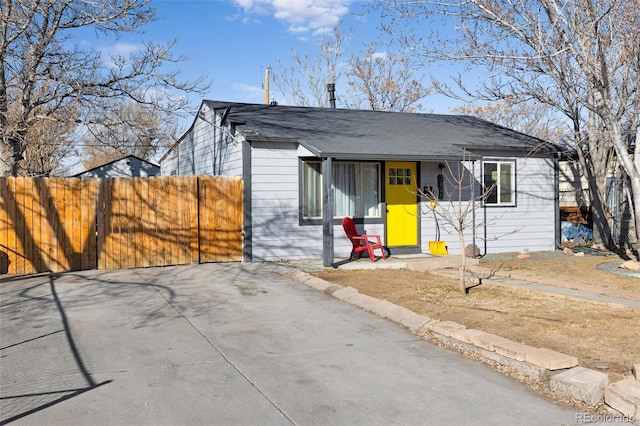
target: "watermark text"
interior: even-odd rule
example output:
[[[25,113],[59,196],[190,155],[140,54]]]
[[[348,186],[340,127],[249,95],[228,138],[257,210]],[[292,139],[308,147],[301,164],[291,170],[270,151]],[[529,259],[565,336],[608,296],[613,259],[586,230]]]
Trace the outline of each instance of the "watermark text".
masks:
[[[583,423],[587,424],[592,423],[596,423],[603,424],[601,423],[620,424],[632,424],[636,422],[636,417],[630,416],[603,414],[577,413],[576,416],[576,423]]]

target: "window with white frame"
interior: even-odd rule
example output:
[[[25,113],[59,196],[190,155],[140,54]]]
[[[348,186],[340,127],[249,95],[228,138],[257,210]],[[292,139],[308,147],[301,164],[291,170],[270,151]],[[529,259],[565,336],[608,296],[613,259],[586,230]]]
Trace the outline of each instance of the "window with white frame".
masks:
[[[339,218],[347,216],[358,217],[380,217],[380,164],[368,162],[333,162],[332,167],[334,198],[334,217]],[[304,219],[317,219],[322,217],[322,180],[321,163],[317,161],[304,161],[302,173],[302,215]]]
[[[515,161],[483,161],[483,180],[485,191],[488,191],[485,200],[485,205],[502,205],[511,206],[515,205]]]

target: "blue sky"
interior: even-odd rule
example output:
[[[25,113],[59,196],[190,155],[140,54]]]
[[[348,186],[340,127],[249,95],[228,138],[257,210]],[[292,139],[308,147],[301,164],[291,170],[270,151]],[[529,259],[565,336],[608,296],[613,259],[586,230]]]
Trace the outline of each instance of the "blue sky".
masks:
[[[227,101],[258,103],[265,101],[263,88],[265,71],[268,66],[276,66],[277,61],[286,64],[291,61],[291,52],[315,54],[320,34],[342,21],[346,29],[353,28],[353,35],[349,42],[349,51],[354,54],[362,51],[364,45],[377,39],[378,33],[375,16],[363,16],[361,12],[368,2],[361,0],[155,0],[151,2],[158,11],[158,20],[145,28],[145,34],[126,35],[115,45],[113,40],[103,39],[97,40],[97,47],[107,52],[112,51],[124,52],[135,49],[141,41],[167,42],[177,37],[178,43],[174,51],[192,57],[179,66],[184,78],[191,79],[204,72],[213,83],[206,98]],[[449,113],[449,106],[460,104],[437,96],[430,96],[422,104],[434,113]],[[272,83],[272,98],[280,103],[285,101]],[[346,90],[337,85],[338,92]]]

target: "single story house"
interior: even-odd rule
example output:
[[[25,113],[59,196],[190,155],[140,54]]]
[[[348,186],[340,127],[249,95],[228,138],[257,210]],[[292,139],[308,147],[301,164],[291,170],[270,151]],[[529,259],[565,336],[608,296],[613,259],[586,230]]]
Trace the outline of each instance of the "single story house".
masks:
[[[78,173],[73,177],[88,178],[105,178],[128,177],[148,177],[160,175],[160,167],[157,165],[133,155],[129,155],[124,157]]]
[[[473,243],[483,253],[552,250],[559,246],[558,157],[556,147],[526,135],[471,116],[425,114],[239,103],[204,100],[190,128],[160,161],[162,175],[219,175],[242,176],[245,187],[244,261],[321,258],[325,266],[333,265],[335,258],[348,258],[352,247],[340,224],[345,216],[353,217],[361,233],[379,234],[391,253],[429,253],[429,241],[435,239],[437,223],[450,254],[464,253],[456,233],[441,220],[436,222],[428,198],[420,194],[428,188],[444,207],[453,193],[452,207],[473,201],[472,214],[468,215],[465,244]],[[467,170],[466,190],[458,191],[444,175],[445,170]],[[477,201],[477,196],[488,186],[490,191],[485,199]]]

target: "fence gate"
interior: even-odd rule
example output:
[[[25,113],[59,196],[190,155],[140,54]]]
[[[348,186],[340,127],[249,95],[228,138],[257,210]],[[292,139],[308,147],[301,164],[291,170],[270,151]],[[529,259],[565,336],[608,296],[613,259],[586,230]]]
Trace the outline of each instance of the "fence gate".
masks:
[[[107,179],[47,178],[0,178],[0,273],[25,274],[50,271],[55,272],[91,269],[112,269],[185,264],[199,262],[240,261],[242,257],[243,203],[243,182],[239,177],[191,176],[187,177],[119,178]]]

